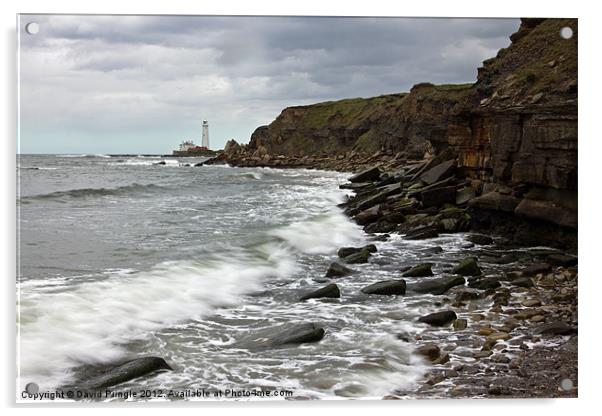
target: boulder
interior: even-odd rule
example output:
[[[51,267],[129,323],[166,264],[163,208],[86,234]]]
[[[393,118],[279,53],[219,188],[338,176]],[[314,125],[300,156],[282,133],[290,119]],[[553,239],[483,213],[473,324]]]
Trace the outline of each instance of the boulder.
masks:
[[[559,205],[552,201],[546,201],[534,200],[525,198],[518,205],[514,211],[516,215],[523,216],[529,218],[550,222],[562,226],[575,229],[577,228],[578,218],[577,210],[575,210]]]
[[[390,196],[400,193],[402,189],[400,183],[388,185],[381,188],[377,188],[377,193],[370,196],[362,200],[357,204],[356,209],[360,211],[365,210],[375,205],[383,202]]]
[[[433,313],[420,317],[417,321],[428,324],[432,326],[443,326],[447,325],[457,319],[457,316],[455,312],[450,310],[442,311]]]
[[[342,277],[350,274],[354,272],[355,271],[351,269],[344,266],[337,262],[332,262],[327,271],[325,277]]]
[[[194,167],[200,167],[204,165],[204,162],[199,162],[195,164],[194,163]]]
[[[380,205],[376,205],[372,207],[360,212],[354,217],[355,221],[358,225],[364,225],[369,224],[378,220],[381,216],[379,211],[380,209]]]
[[[415,240],[424,239],[435,238],[439,236],[439,234],[436,227],[427,225],[428,226],[423,226],[415,228],[407,232],[403,239],[410,240]]]
[[[481,274],[481,271],[478,265],[476,257],[468,257],[460,262],[452,271],[452,273],[457,274],[464,276],[477,276]]]
[[[534,284],[531,278],[527,277],[521,277],[511,280],[511,284],[518,287],[529,288],[533,287],[535,285]]]
[[[489,236],[484,235],[480,234],[472,234],[467,237],[467,240],[476,244],[481,245],[489,245],[493,244],[493,239]]]
[[[431,270],[432,264],[430,263],[423,263],[412,267],[408,270],[403,273],[404,278],[405,277],[418,277],[433,276],[432,268]]]
[[[372,167],[358,173],[349,178],[349,182],[355,183],[376,181],[379,180],[381,173],[378,167]]]
[[[455,172],[456,164],[456,160],[449,160],[433,167],[425,172],[420,176],[420,180],[424,182],[429,185],[435,183],[444,179],[450,176]]]
[[[100,374],[88,379],[84,379],[82,382],[78,383],[78,387],[84,390],[90,390],[101,389],[116,385],[145,375],[159,371],[172,369],[163,358],[150,356],[135,359],[107,369]]]
[[[432,343],[428,343],[419,347],[415,351],[415,353],[422,356],[426,358],[432,362],[436,360],[440,357],[440,348],[436,344]]]
[[[501,284],[497,278],[491,277],[487,277],[485,278],[476,280],[468,283],[468,287],[477,289],[482,290],[495,289],[501,286]]]
[[[341,295],[339,287],[335,284],[330,284],[324,287],[308,293],[304,295],[300,298],[300,301],[317,298],[340,298]]]
[[[551,270],[551,266],[549,264],[545,263],[535,263],[523,269],[521,272],[523,276],[534,276],[540,273],[545,273]]]
[[[406,282],[402,279],[397,280],[391,280],[378,282],[370,285],[361,289],[362,292],[367,294],[384,295],[404,295],[406,290]]]
[[[302,344],[316,342],[320,341],[325,336],[325,330],[319,324],[313,323],[290,324],[281,325],[277,327],[259,331],[245,338],[242,342],[242,346],[249,348],[268,348]]]
[[[446,187],[423,191],[421,194],[422,207],[426,207],[441,206],[447,203],[455,204],[456,198],[456,186],[450,186]]]
[[[343,247],[339,249],[337,253],[340,258],[344,258],[356,253],[358,253],[362,251],[367,251],[371,253],[376,252],[377,250],[376,246],[374,244],[370,244],[362,247]]]
[[[433,279],[426,279],[420,282],[409,284],[407,288],[410,291],[418,293],[428,293],[436,295],[440,295],[444,293],[453,287],[466,284],[465,278],[458,276],[452,276],[450,277],[445,277]]]
[[[363,250],[349,255],[343,258],[344,261],[349,264],[356,264],[367,263],[369,258],[371,255],[369,251],[367,250]]]
[[[576,266],[578,262],[578,258],[575,256],[566,255],[562,254],[552,254],[547,257],[546,261],[550,264],[555,266],[568,267]]]
[[[519,203],[519,199],[509,195],[504,195],[496,191],[492,192],[489,192],[473,199],[469,203],[470,206],[482,209],[510,212],[514,212]]]
[[[534,328],[533,332],[536,334],[546,336],[552,336],[561,335],[561,336],[577,334],[577,328],[563,322],[552,322],[548,323],[542,324]]]

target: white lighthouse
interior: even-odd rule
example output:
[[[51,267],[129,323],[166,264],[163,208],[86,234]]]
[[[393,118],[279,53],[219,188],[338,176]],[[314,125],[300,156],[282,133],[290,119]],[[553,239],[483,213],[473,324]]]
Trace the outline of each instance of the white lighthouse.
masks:
[[[201,146],[206,148],[209,149],[209,134],[208,127],[209,129],[208,121],[204,120],[202,123],[202,137]]]

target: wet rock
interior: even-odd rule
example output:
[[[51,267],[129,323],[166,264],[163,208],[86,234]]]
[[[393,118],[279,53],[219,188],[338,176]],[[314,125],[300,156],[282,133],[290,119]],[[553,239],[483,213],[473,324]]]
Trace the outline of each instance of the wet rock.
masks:
[[[482,209],[501,211],[508,212],[513,212],[519,203],[519,199],[509,195],[504,195],[498,192],[488,192],[471,200],[468,205],[474,207]]]
[[[380,211],[380,205],[376,205],[372,207],[360,212],[354,217],[355,221],[358,225],[366,225],[377,221],[380,217],[379,209]]]
[[[441,206],[447,203],[455,204],[456,198],[456,186],[450,186],[441,188],[428,190],[421,192],[422,207],[428,207]]]
[[[397,280],[391,280],[379,282],[370,285],[361,289],[362,292],[367,294],[384,295],[404,295],[406,291],[406,282],[402,279]]]
[[[162,357],[144,357],[129,361],[111,368],[96,376],[79,383],[78,387],[87,390],[91,390],[104,388],[112,386],[158,371],[165,370],[173,370]]]
[[[365,226],[363,230],[367,233],[388,233],[394,231],[396,228],[396,224],[388,222],[389,221],[377,221],[379,222],[374,222]]]
[[[526,288],[530,288],[534,286],[534,284],[531,278],[527,277],[522,277],[514,279],[510,282],[513,286],[514,286]]]
[[[457,320],[453,321],[453,328],[458,331],[463,330],[467,328],[467,319],[455,319]]]
[[[432,268],[431,270],[432,264],[430,263],[423,263],[418,265],[417,265],[410,268],[410,269],[403,273],[404,278],[405,277],[420,277],[433,276]]]
[[[432,343],[428,343],[419,347],[415,350],[416,353],[426,358],[430,361],[432,362],[436,360],[440,357],[440,349],[436,344]]]
[[[204,165],[204,164],[203,162],[199,162],[199,163],[194,164],[194,167],[200,167]]]
[[[444,293],[448,290],[455,286],[464,285],[466,282],[464,278],[459,276],[453,276],[451,277],[445,277],[433,279],[426,279],[426,280],[408,285],[408,290],[413,292],[420,293],[428,293],[436,295],[440,295]]]
[[[493,277],[487,277],[485,278],[476,280],[468,283],[468,287],[477,289],[482,290],[495,289],[501,286],[501,284],[497,278]]]
[[[430,169],[424,173],[420,176],[420,180],[428,185],[433,184],[453,175],[455,171],[456,165],[456,160],[449,160],[438,165]]]
[[[547,257],[547,263],[556,266],[567,267],[571,267],[577,265],[577,261],[578,261],[577,257],[568,255],[558,254],[553,254]]]
[[[568,335],[572,335],[577,334],[577,328],[563,322],[551,322],[549,323],[542,324],[533,329],[533,333],[538,334],[544,336]]]
[[[369,251],[367,250],[362,250],[360,251],[342,258],[344,261],[349,264],[356,264],[367,263],[371,255]]]
[[[484,351],[479,351],[474,353],[473,356],[473,358],[477,359],[486,358],[492,355],[493,353],[492,351],[488,350],[482,350]]]
[[[343,247],[338,250],[337,254],[340,258],[344,258],[362,251],[367,251],[371,253],[376,252],[377,250],[376,246],[374,244],[370,244],[362,247]]]
[[[460,288],[460,290],[456,290],[455,301],[458,302],[462,302],[474,300],[481,298],[481,295],[479,291],[475,289],[464,288]]]
[[[489,236],[484,235],[480,234],[473,234],[467,237],[468,242],[469,241],[479,245],[489,245],[493,244],[493,239]]]
[[[551,266],[549,264],[545,263],[537,263],[529,266],[525,268],[521,271],[523,276],[534,276],[540,273],[545,273],[551,270]]]
[[[357,205],[356,210],[362,211],[372,207],[383,202],[390,196],[397,194],[401,192],[401,184],[393,184],[380,188],[379,187],[379,192],[366,198],[362,200]]]
[[[443,252],[444,251],[442,247],[440,246],[436,246],[434,247],[427,248],[423,250],[422,249],[422,253],[427,254],[438,254]]]
[[[371,167],[352,176],[348,180],[353,183],[368,182],[375,181],[379,180],[381,173],[378,167]]]
[[[433,313],[420,317],[417,321],[428,324],[432,326],[443,326],[447,325],[456,319],[457,319],[457,314],[453,311],[449,310],[447,311],[442,311]]]
[[[243,343],[244,346],[255,348],[265,348],[276,347],[306,343],[318,342],[325,336],[325,330],[321,326],[315,323],[302,323],[291,325],[287,324],[261,331],[248,337]]]
[[[474,257],[468,257],[460,262],[452,271],[454,274],[458,274],[464,276],[476,276],[481,274],[481,271],[477,263],[477,259]]]
[[[327,271],[325,276],[328,277],[341,277],[346,276],[351,274],[355,271],[351,269],[344,266],[337,262],[332,262]]]
[[[166,165],[166,162],[165,161],[162,161],[154,163],[154,165]]]
[[[439,236],[439,234],[436,227],[432,226],[421,226],[423,227],[418,227],[412,230],[408,231],[404,237],[404,239],[409,240],[415,240],[424,239],[435,238]]]
[[[340,298],[341,294],[338,285],[334,284],[331,284],[319,289],[306,294],[300,298],[300,301],[316,298]]]

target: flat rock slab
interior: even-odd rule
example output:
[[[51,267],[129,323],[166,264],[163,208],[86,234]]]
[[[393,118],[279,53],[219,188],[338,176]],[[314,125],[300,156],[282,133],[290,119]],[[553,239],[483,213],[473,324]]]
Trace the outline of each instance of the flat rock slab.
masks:
[[[561,335],[561,336],[577,334],[577,328],[563,322],[552,322],[539,325],[532,331],[536,334],[539,334],[545,336],[552,336]]]
[[[440,295],[446,292],[453,287],[457,286],[464,285],[466,282],[465,278],[460,276],[453,276],[451,277],[446,277],[431,279],[427,279],[423,281],[415,283],[409,284],[407,288],[409,292],[410,291],[418,293],[428,293],[436,295]]]
[[[534,276],[540,273],[545,273],[551,270],[551,266],[549,264],[545,263],[538,263],[525,267],[521,272],[523,276]]]
[[[429,185],[437,182],[453,174],[455,170],[456,166],[456,160],[450,160],[435,166],[424,173],[420,176],[420,180],[424,182]]]
[[[173,370],[162,357],[142,357],[108,368],[100,374],[88,379],[85,379],[75,387],[84,390],[95,390],[117,385],[136,378],[162,370]]]
[[[424,239],[435,238],[439,236],[439,234],[436,227],[430,226],[426,226],[422,227],[418,227],[406,233],[403,239],[410,240],[415,240]]]
[[[552,254],[547,257],[547,263],[556,266],[569,267],[576,266],[578,262],[578,258],[574,256],[559,254]]]
[[[404,295],[406,290],[406,282],[402,279],[397,280],[391,280],[379,282],[373,284],[368,286],[361,289],[362,292],[367,294],[386,295]]]
[[[330,284],[326,286],[316,290],[310,292],[304,295],[300,299],[300,301],[317,298],[340,298],[341,294],[338,285],[334,284]]]
[[[443,326],[447,325],[451,323],[457,319],[457,314],[453,311],[449,310],[447,311],[442,311],[433,313],[420,317],[417,321],[428,324],[432,326]]]

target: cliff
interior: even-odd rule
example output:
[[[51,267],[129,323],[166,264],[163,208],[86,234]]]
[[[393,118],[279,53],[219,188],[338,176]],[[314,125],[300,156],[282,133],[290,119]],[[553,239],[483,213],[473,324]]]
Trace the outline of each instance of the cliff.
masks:
[[[270,125],[260,127],[254,132],[248,145],[230,144],[214,162],[226,162],[240,166],[302,166],[356,171],[376,162],[386,172],[420,159],[457,159],[457,176],[470,179],[476,196],[470,203],[474,210],[484,210],[497,215],[480,215],[474,226],[492,227],[506,215],[517,216],[572,229],[577,228],[577,50],[578,28],[576,19],[522,19],[520,29],[510,36],[511,45],[499,51],[496,56],[483,62],[474,84],[460,85],[435,85],[424,83],[414,86],[410,92],[364,99],[358,98],[286,108]],[[564,26],[572,27],[573,35],[569,40],[559,36]]]

